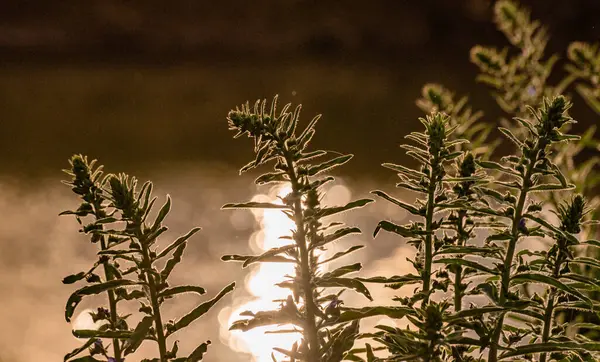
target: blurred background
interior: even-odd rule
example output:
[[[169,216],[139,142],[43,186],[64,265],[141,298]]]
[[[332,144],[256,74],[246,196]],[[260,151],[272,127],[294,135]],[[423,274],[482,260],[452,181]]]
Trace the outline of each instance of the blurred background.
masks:
[[[407,132],[420,128],[416,118],[423,115],[414,104],[424,82],[440,82],[460,95],[469,94],[472,106],[485,111],[485,119],[494,123],[502,114],[484,86],[475,83],[476,67],[469,62],[469,50],[475,44],[508,46],[492,22],[492,1],[483,0],[378,1],[346,2],[295,0],[275,1],[61,1],[22,0],[0,3],[0,244],[0,362],[57,361],[78,344],[61,314],[72,287],[59,283],[65,275],[78,272],[94,261],[94,252],[74,220],[57,216],[60,211],[78,206],[68,187],[60,185],[67,159],[75,152],[99,159],[109,172],[125,172],[155,181],[157,195],[172,194],[175,208],[167,221],[173,237],[199,224],[204,230],[191,242],[186,259],[175,274],[176,281],[204,285],[211,296],[233,279],[240,287],[182,339],[182,351],[189,351],[194,342],[210,339],[214,342],[206,361],[249,361],[251,356],[239,352],[225,329],[232,306],[250,295],[243,285],[249,271],[218,261],[221,254],[251,252],[251,235],[261,227],[260,218],[248,212],[217,211],[223,203],[246,200],[259,193],[272,194],[272,190],[256,188],[251,182],[259,173],[239,177],[237,170],[252,158],[251,140],[233,140],[225,119],[229,109],[246,101],[280,95],[280,102],[303,103],[303,121],[323,113],[313,145],[355,155],[353,162],[337,171],[338,180],[332,202],[366,196],[375,186],[392,192],[394,175],[377,166],[384,161],[403,162],[404,156],[397,146]],[[596,0],[522,0],[549,29],[551,37],[547,52],[563,56],[569,42],[600,40],[600,2]],[[403,218],[382,203],[347,216],[349,222],[362,226],[365,235],[349,240],[369,245],[356,257],[365,263],[365,274],[397,270],[399,258],[389,257],[408,250],[392,237],[384,236],[373,241],[370,234],[380,218]],[[582,100],[574,94],[573,117],[579,120],[576,131],[598,122],[586,107],[576,107]],[[181,314],[199,301],[191,298],[169,308],[174,315]]]

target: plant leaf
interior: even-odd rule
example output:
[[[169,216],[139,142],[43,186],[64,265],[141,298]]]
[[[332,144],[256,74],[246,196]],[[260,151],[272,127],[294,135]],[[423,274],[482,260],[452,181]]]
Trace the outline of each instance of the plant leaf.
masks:
[[[235,288],[235,282],[233,282],[220,291],[217,296],[207,302],[203,303],[175,322],[172,329],[168,332],[168,336],[169,335],[187,326],[194,321],[199,318],[207,312],[221,299]]]
[[[265,202],[247,202],[245,203],[236,203],[238,204],[232,203],[226,204],[221,207],[221,209],[254,209],[252,208],[261,209],[284,209],[288,210],[292,209],[289,206],[281,204],[276,204]]]
[[[84,296],[99,294],[106,291],[114,289],[120,287],[138,285],[141,283],[123,279],[116,279],[101,283],[86,286],[72,293],[67,302],[65,310],[65,318],[67,322],[69,322],[77,306],[81,301]]]
[[[211,342],[212,341],[208,340],[206,342],[199,345],[188,357],[186,361],[187,362],[197,362],[202,360],[204,354],[206,353]]]
[[[124,345],[124,354],[127,355],[136,351],[146,337],[151,326],[153,322],[153,318],[150,316],[146,316],[140,321],[131,335]]]
[[[543,283],[556,288],[564,292],[572,295],[584,301],[591,303],[588,297],[581,293],[577,290],[561,282],[553,277],[544,274],[536,273],[521,273],[515,275],[511,278],[511,282],[521,282],[519,281],[532,282]]]
[[[200,227],[196,227],[192,229],[189,232],[175,240],[175,241],[160,252],[155,259],[156,260],[161,258],[167,255],[169,252],[178,247],[183,243],[185,242],[192,236],[201,229]]]
[[[326,207],[317,212],[318,217],[324,217],[333,215],[338,213],[343,212],[356,208],[360,208],[374,201],[375,200],[369,199],[361,199],[350,202],[343,206],[333,207]]]
[[[190,285],[181,285],[183,286],[178,286],[169,288],[162,291],[159,295],[159,296],[164,298],[172,296],[183,293],[195,293],[201,295],[205,294],[206,290],[203,288],[198,286]]]
[[[353,157],[352,153],[347,155],[344,155],[314,166],[310,166],[307,171],[308,176],[314,176],[320,173],[341,165],[349,161]]]
[[[384,192],[382,191],[376,190],[371,192],[371,193],[376,195],[402,208],[412,214],[417,216],[421,216],[422,215],[417,208],[411,205],[400,200],[394,198],[390,196]]]

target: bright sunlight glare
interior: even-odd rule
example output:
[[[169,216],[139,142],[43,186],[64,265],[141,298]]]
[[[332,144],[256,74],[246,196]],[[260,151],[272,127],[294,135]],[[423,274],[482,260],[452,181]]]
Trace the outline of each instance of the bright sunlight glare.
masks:
[[[291,329],[292,326],[268,327],[256,328],[247,332],[233,331],[227,331],[230,324],[239,318],[240,313],[248,310],[255,312],[280,308],[280,303],[274,300],[285,300],[290,293],[289,290],[277,287],[274,284],[282,281],[285,275],[294,275],[294,265],[290,263],[259,263],[256,268],[246,281],[246,288],[251,294],[252,298],[224,312],[230,312],[227,318],[222,321],[222,333],[227,334],[226,338],[233,349],[251,354],[254,362],[272,362],[271,355],[274,346],[291,350],[293,343],[300,339],[300,333],[276,334],[266,333],[264,332],[278,329]],[[254,251],[259,253],[275,247],[287,245],[293,241],[286,239],[280,239],[281,236],[290,235],[290,230],[295,228],[294,223],[279,210],[253,210],[254,215],[260,225],[260,229],[251,236],[250,244]],[[277,187],[271,189],[268,195],[256,195],[252,201],[283,203],[278,197],[284,197],[292,190],[288,187]]]
[[[73,320],[71,326],[72,324],[72,330],[97,330],[102,326],[103,322],[101,321],[94,322],[91,313],[95,312],[91,309],[85,309],[78,314]],[[87,338],[82,339],[75,337],[79,340],[87,340]]]
[[[288,325],[255,328],[246,332],[228,330],[231,323],[239,319],[240,312],[249,311],[255,312],[276,309],[280,308],[281,300],[285,300],[291,292],[287,289],[279,288],[275,284],[284,280],[284,276],[295,274],[294,265],[290,263],[258,263],[246,281],[245,285],[251,297],[236,304],[231,308],[224,308],[219,316],[221,327],[221,336],[233,350],[251,354],[253,362],[272,362],[271,354],[278,352],[273,352],[273,346],[290,350],[294,343],[301,339],[300,333],[273,334],[264,332],[278,330],[290,330],[294,326]],[[286,239],[281,239],[282,236],[291,236],[290,230],[296,229],[293,221],[280,211],[281,210],[256,210],[252,211],[261,228],[250,237],[250,247],[258,254],[272,248],[288,245],[293,241]],[[326,195],[327,203],[336,204],[343,204],[349,201],[351,195],[349,189],[341,185],[337,185],[332,187]],[[255,196],[251,201],[282,203],[281,199],[291,191],[289,187],[274,187],[270,189],[267,195],[261,194]]]

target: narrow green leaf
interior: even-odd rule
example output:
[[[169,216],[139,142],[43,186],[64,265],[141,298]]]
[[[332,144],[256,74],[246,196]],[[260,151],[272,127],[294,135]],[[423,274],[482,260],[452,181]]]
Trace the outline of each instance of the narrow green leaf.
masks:
[[[62,283],[65,284],[72,284],[76,282],[85,278],[86,274],[85,272],[79,272],[79,273],[67,276],[68,277],[63,278]]]
[[[382,191],[376,190],[377,191],[372,191],[371,193],[380,197],[398,206],[412,214],[417,216],[421,216],[422,215],[417,208],[411,205],[400,200],[394,198]]]
[[[501,359],[505,359],[528,354],[556,352],[563,351],[572,351],[576,350],[587,351],[600,351],[600,342],[594,342],[581,343],[571,342],[548,342],[546,343],[540,343],[518,346],[506,352],[502,353],[499,357]]]
[[[165,256],[170,252],[178,247],[183,243],[185,242],[192,236],[201,229],[200,227],[196,227],[192,229],[189,232],[175,240],[175,241],[160,252],[155,259],[156,260],[157,260]]]
[[[416,237],[417,235],[414,231],[408,228],[401,226],[395,224],[387,221],[380,221],[373,233],[373,237],[376,237],[380,230],[382,229],[386,231],[395,233],[404,237]]]
[[[324,264],[326,263],[337,259],[348,254],[360,249],[364,247],[364,245],[355,245],[344,251],[335,253],[334,255],[328,258],[318,262],[318,264]]]
[[[220,291],[219,294],[212,299],[206,302],[201,304],[197,307],[181,318],[175,322],[172,330],[168,333],[169,335],[187,326],[194,321],[199,318],[207,312],[221,299],[235,288],[235,282],[230,284]]]
[[[314,166],[310,166],[307,171],[308,176],[314,176],[320,173],[344,164],[350,160],[354,156],[351,154],[347,154],[349,155],[344,155]]]
[[[187,242],[183,242],[178,246],[170,259],[166,263],[163,269],[160,273],[162,281],[167,279],[174,268],[182,259],[183,253],[187,246]]]
[[[513,282],[530,282],[543,283],[556,288],[564,292],[572,295],[584,301],[590,302],[589,298],[575,289],[565,284],[551,276],[543,274],[537,273],[521,273],[513,276],[510,281]]]
[[[407,275],[387,277],[380,276],[367,278],[355,278],[361,282],[370,283],[394,284],[412,284],[417,283],[422,281],[422,278],[420,276],[412,274],[407,274]]]
[[[449,254],[485,254],[483,255],[492,254],[496,254],[503,249],[496,247],[487,247],[465,246],[449,246],[447,247],[442,247],[441,249],[434,253],[434,256],[438,255]]]
[[[382,166],[389,169],[407,176],[419,179],[422,177],[426,177],[426,175],[419,171],[400,165],[389,163],[383,163]]]
[[[99,338],[122,339],[126,339],[130,338],[132,331],[112,331],[90,330],[73,330],[72,333],[76,338]]]
[[[316,278],[314,283],[319,287],[330,287],[347,288],[352,289],[362,294],[367,298],[372,301],[373,300],[370,293],[364,284],[355,278],[330,278],[326,279]]]
[[[361,199],[354,201],[350,202],[343,206],[333,207],[327,207],[323,208],[317,213],[319,217],[324,217],[333,215],[342,212],[357,208],[360,208],[374,201],[370,199]]]
[[[571,184],[566,185],[545,183],[546,184],[541,184],[534,186],[529,189],[530,192],[553,191],[558,191],[573,190],[575,187],[575,185]]]
[[[309,245],[309,250],[317,248],[334,241],[343,237],[347,235],[357,233],[361,233],[360,229],[356,227],[344,227],[346,228],[341,228],[337,230],[330,234],[325,235],[321,241],[316,242]]]
[[[474,261],[464,259],[450,258],[443,258],[432,261],[435,264],[458,265],[465,266],[494,275],[500,275],[499,271],[492,269]]]
[[[231,203],[223,205],[220,209],[254,209],[252,208],[261,209],[283,209],[292,210],[289,206],[281,204],[276,204],[264,202],[248,202],[246,203],[236,203],[238,204]]]
[[[67,322],[69,322],[77,306],[81,301],[84,296],[99,294],[106,291],[121,287],[137,285],[141,283],[123,279],[116,279],[101,283],[86,286],[72,293],[67,302],[65,310],[65,318]]]
[[[203,288],[198,286],[190,285],[181,285],[183,286],[178,286],[169,288],[162,291],[159,295],[159,296],[164,298],[166,297],[170,297],[178,294],[185,293],[195,293],[201,295],[205,294],[206,290]]]
[[[326,325],[330,325],[342,323],[380,315],[389,317],[393,319],[400,319],[407,315],[414,314],[414,309],[407,307],[385,306],[379,306],[375,307],[351,308],[342,308],[342,312],[339,317],[325,323]]]
[[[324,274],[319,278],[323,279],[327,279],[339,277],[349,273],[360,271],[362,268],[362,264],[360,263],[353,263],[355,264],[346,265],[338,268],[330,272],[328,272]]]
[[[255,184],[260,185],[264,185],[266,184],[276,182],[274,183],[281,182],[287,182],[290,180],[289,179],[284,171],[280,171],[282,172],[268,173],[264,174],[260,176],[255,180]]]
[[[147,336],[149,330],[153,322],[153,318],[150,316],[146,316],[140,321],[131,335],[124,345],[124,354],[127,355],[135,352],[139,347],[143,341]]]
[[[570,263],[574,263],[586,265],[600,269],[600,262],[598,259],[594,258],[580,256],[570,260]]]
[[[534,221],[552,231],[553,231],[558,234],[563,236],[573,243],[573,244],[577,244],[580,242],[572,234],[565,232],[544,220],[538,217],[528,214],[526,214],[522,217],[530,219]]]
[[[518,149],[521,149],[523,147],[523,143],[508,129],[503,127],[498,127],[498,130],[502,133],[517,146]]]
[[[72,351],[64,356],[64,360],[65,362],[71,358],[88,349],[96,340],[96,338],[90,338],[84,344],[77,348],[76,348]]]
[[[169,195],[167,195],[166,198],[167,199],[165,203],[161,208],[151,228],[151,230],[158,230],[164,220],[168,214],[171,208],[171,199]]]
[[[255,262],[294,262],[294,260],[286,258],[285,256],[281,255],[296,248],[296,244],[291,244],[284,246],[270,249],[260,255],[254,256],[230,255],[226,255],[221,258],[222,261],[243,261],[243,268],[244,268]]]
[[[517,177],[521,177],[517,172],[496,162],[492,161],[476,160],[476,163],[481,167],[486,169],[490,169],[503,172]]]
[[[235,330],[248,331],[254,328],[271,325],[294,324],[298,326],[302,324],[297,313],[290,313],[282,309],[277,310],[265,311],[260,311],[256,313],[249,312],[249,311],[241,313],[240,316],[249,316],[253,318],[234,321],[228,330]]]

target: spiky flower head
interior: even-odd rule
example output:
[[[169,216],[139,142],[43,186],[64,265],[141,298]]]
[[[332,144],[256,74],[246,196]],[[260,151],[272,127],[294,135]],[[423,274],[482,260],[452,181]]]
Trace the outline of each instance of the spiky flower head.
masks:
[[[137,179],[134,177],[130,177],[124,174],[119,174],[118,176],[112,175],[109,180],[111,200],[115,208],[122,210],[123,214],[123,218],[131,220],[135,218],[136,210],[136,204],[135,191],[137,183]]]
[[[558,215],[560,219],[561,224],[560,229],[572,234],[578,234],[581,230],[581,224],[585,215],[589,210],[586,209],[586,204],[585,200],[582,195],[575,195],[571,200],[560,205],[558,209]]]
[[[73,179],[70,184],[74,193],[82,196],[91,194],[95,190],[92,173],[92,169],[95,161],[88,162],[87,157],[80,155],[74,155],[69,161],[71,166],[70,170],[64,170],[73,177]]]
[[[562,126],[568,123],[572,123],[576,122],[566,113],[571,108],[571,103],[563,96],[559,95],[550,100],[545,98],[540,113],[537,117],[538,121],[536,128],[540,137],[550,140],[557,140],[558,133],[557,132]]]
[[[472,176],[475,172],[476,171],[476,167],[474,157],[471,153],[467,153],[460,164],[460,176],[463,177],[468,177]]]
[[[426,119],[420,118],[421,122],[425,125],[426,129],[426,133],[428,137],[428,145],[430,154],[434,155],[438,155],[443,148],[447,135],[446,125],[448,124],[449,120],[449,116],[443,113],[437,112],[432,115],[428,115]]]

